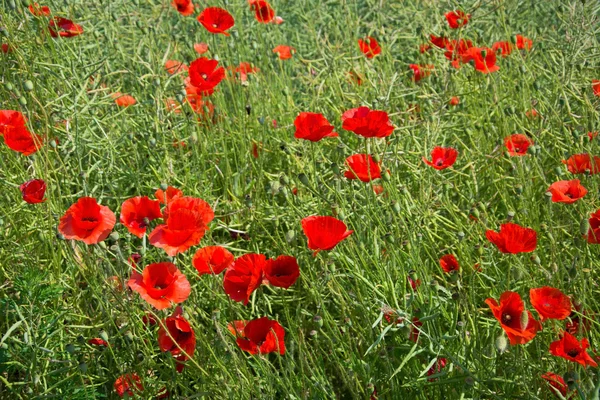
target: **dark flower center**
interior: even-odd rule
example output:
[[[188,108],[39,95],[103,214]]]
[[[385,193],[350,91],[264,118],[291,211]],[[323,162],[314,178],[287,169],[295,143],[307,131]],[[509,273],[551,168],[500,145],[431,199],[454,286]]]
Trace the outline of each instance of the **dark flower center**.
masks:
[[[502,315],[502,323],[505,324],[509,324],[512,320],[512,316],[510,314],[506,313],[505,313],[503,314]]]
[[[441,166],[443,165],[443,161],[442,159],[438,159],[435,163],[436,166]]]
[[[201,77],[206,80],[208,77],[206,73],[202,73],[204,74],[201,74]]]
[[[97,218],[90,216],[88,217],[86,217],[82,218],[82,221],[85,222],[97,222]]]
[[[569,356],[574,358],[578,356],[580,351],[577,349],[572,349],[568,351],[565,353]]]

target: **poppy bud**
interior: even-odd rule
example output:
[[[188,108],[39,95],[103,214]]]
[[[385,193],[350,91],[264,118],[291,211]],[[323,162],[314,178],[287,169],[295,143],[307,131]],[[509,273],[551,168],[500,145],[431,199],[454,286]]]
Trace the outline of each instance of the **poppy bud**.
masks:
[[[120,237],[118,232],[112,232],[109,236],[109,240],[113,242],[114,242],[118,241]]]
[[[576,390],[578,385],[576,384],[579,380],[579,378],[578,374],[574,371],[567,371],[563,376],[563,378],[569,389],[570,390]]]
[[[311,330],[309,333],[310,338],[316,338],[318,333],[316,330]]]
[[[290,230],[285,233],[285,238],[288,243],[291,243],[295,241],[296,237],[296,233],[294,230]]]
[[[151,146],[155,146],[156,144],[156,139],[152,138],[150,138],[149,142]]]
[[[346,216],[345,217],[345,213],[341,210],[339,211],[337,217],[338,215],[339,219],[344,220]]]
[[[541,265],[541,261],[540,258],[536,255],[531,257],[531,261],[535,263],[533,264],[540,265]]]
[[[382,177],[383,181],[388,182],[389,182],[391,178],[390,174],[386,169],[382,175]]]
[[[26,98],[21,96],[18,100],[20,105],[25,106],[27,105],[27,100]]]
[[[85,362],[81,362],[80,364],[79,362],[78,368],[84,375],[87,371],[87,364]]]
[[[479,210],[475,209],[471,209],[470,214],[473,217],[477,219],[479,219],[480,215]]]
[[[392,206],[394,211],[396,214],[400,214],[401,212],[401,208],[399,203],[397,202],[393,202]]]
[[[9,35],[7,30],[5,29],[7,28],[1,27],[0,28],[0,34],[1,34],[6,37],[8,37],[8,35]]]
[[[465,235],[465,233],[461,231],[460,230],[457,234],[457,237],[459,241],[462,241],[464,239]]]
[[[13,85],[9,82],[8,81],[5,85],[5,87],[8,91],[12,91],[14,89]]]
[[[107,342],[108,342],[109,338],[109,337],[106,331],[102,330],[101,332],[100,330],[99,336],[101,339]]]
[[[371,157],[375,163],[379,163],[381,162],[381,158],[380,158],[379,154],[376,153],[371,156]]]
[[[580,225],[580,234],[583,235],[587,235],[589,230],[589,221],[586,217],[586,219],[581,220]]]
[[[279,180],[282,185],[289,185],[290,182],[288,177],[284,174],[282,174]]]
[[[245,107],[247,114],[248,115],[250,115],[252,111],[252,108],[250,104],[247,104]]]
[[[302,173],[300,173],[299,175],[298,173],[298,178],[302,184],[306,185],[304,186],[309,186],[309,180],[306,174]]]
[[[316,314],[313,318],[313,321],[317,327],[321,328],[323,325],[323,320],[321,316],[317,315]]]
[[[508,342],[505,336],[503,335],[501,335],[496,338],[495,343],[496,348],[499,353],[504,353],[506,350],[508,346]]]
[[[34,87],[33,82],[29,80],[28,80],[24,82],[24,90],[27,91],[32,91]]]
[[[8,4],[10,9],[13,10],[17,9],[16,8],[16,4],[14,0],[10,0]]]

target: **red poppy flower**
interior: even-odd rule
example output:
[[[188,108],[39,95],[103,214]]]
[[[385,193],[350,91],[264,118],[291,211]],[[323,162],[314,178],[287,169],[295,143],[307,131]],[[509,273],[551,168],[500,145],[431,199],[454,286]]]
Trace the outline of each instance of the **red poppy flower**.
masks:
[[[432,65],[426,65],[410,64],[409,67],[412,70],[413,74],[412,80],[416,82],[417,82],[426,77],[430,75],[434,68],[434,66]]]
[[[493,244],[503,253],[509,253],[514,254],[530,252],[534,251],[537,245],[537,234],[535,230],[528,228],[509,222],[501,225],[500,231],[496,232],[491,230],[486,230],[486,238]]]
[[[407,281],[413,291],[416,291],[421,284],[422,283],[420,279],[413,279],[409,274],[407,277]]]
[[[195,351],[196,339],[194,331],[190,324],[182,315],[182,308],[177,306],[172,315],[166,318],[161,324],[158,333],[158,342],[160,350],[164,352],[169,352],[174,356],[178,363],[177,369],[180,373],[183,368],[183,362],[193,357]]]
[[[269,23],[273,21],[275,17],[275,12],[268,2],[261,0],[251,2],[250,6],[254,11],[256,20],[261,23]]]
[[[366,57],[370,59],[381,53],[381,48],[379,44],[375,38],[369,36],[364,39],[358,39],[358,44],[361,51]]]
[[[99,346],[108,347],[109,343],[104,340],[100,338],[93,338],[88,340],[88,344],[96,346]]]
[[[46,185],[45,181],[41,179],[35,179],[26,182],[20,185],[19,188],[22,194],[22,197],[24,201],[30,204],[42,203],[46,201],[45,197]]]
[[[598,131],[593,131],[595,132],[588,132],[587,135],[590,141],[597,137],[598,137],[599,133]],[[0,128],[1,130],[1,126]]]
[[[200,275],[207,274],[219,274],[224,270],[230,267],[234,261],[234,256],[226,249],[220,246],[208,246],[198,250],[195,254],[192,260],[193,265]]]
[[[275,259],[268,260],[264,267],[264,274],[266,279],[271,285],[287,289],[295,283],[300,275],[299,267],[295,257],[285,255],[281,255]]]
[[[52,37],[73,37],[81,34],[84,32],[83,27],[79,25],[68,19],[56,16],[49,22],[49,32]]]
[[[129,373],[121,376],[117,378],[114,384],[114,388],[118,395],[122,398],[127,393],[130,397],[134,397],[137,392],[141,392],[144,389],[139,376],[135,373]]]
[[[327,216],[311,216],[304,218],[301,222],[302,228],[308,239],[308,248],[312,250],[317,250],[312,254],[316,255],[320,250],[331,250],[340,242],[352,234],[353,230],[348,230],[345,223],[333,217]]]
[[[267,317],[255,319],[246,323],[243,330],[243,334],[238,336],[236,342],[241,349],[252,354],[265,354],[278,351],[280,355],[284,355],[286,350],[284,341],[285,331],[281,325],[276,320],[271,320]]]
[[[218,64],[218,60],[209,59],[205,57],[201,57],[191,63],[189,69],[189,82],[198,93],[202,95],[209,95],[213,93],[215,88],[225,76],[225,70],[222,66],[217,68]]]
[[[432,49],[431,45],[429,44],[421,44],[419,47],[419,51],[422,55],[423,54],[427,52]]]
[[[358,179],[365,183],[375,179],[381,178],[381,170],[379,164],[375,162],[370,155],[360,154],[356,154],[346,158],[345,162],[349,169],[344,172],[344,176],[349,179]]]
[[[232,300],[241,302],[246,306],[252,293],[261,285],[263,277],[263,272],[266,262],[266,257],[261,254],[250,253],[252,254],[246,254],[236,259],[233,264],[226,272],[224,278],[224,290]]]
[[[486,74],[495,72],[501,69],[496,64],[496,53],[492,50],[488,48],[484,48],[470,47],[465,53],[461,55],[463,64],[470,61],[474,61],[474,68],[478,71]]]
[[[6,129],[3,136],[5,144],[11,149],[23,154],[24,156],[28,156],[36,152],[40,147],[43,139],[38,135],[30,132],[24,127],[15,127],[10,129]]]
[[[241,62],[238,66],[234,68],[234,72],[239,74],[240,76],[240,80],[244,83],[247,79],[247,75],[252,74],[254,74],[260,71],[258,68],[252,66],[250,63],[246,62]]]
[[[229,36],[228,30],[234,26],[234,19],[230,13],[226,10],[218,7],[210,7],[203,10],[201,14],[196,18],[209,32],[216,34],[222,34]]]
[[[133,96],[120,93],[121,92],[117,92],[110,95],[112,96],[114,100],[116,105],[120,107],[128,107],[136,104],[137,102],[135,98]]]
[[[466,14],[461,10],[457,10],[453,11],[450,11],[444,14],[449,25],[453,29],[457,29],[468,24],[470,18],[470,14]]]
[[[305,112],[301,112],[296,118],[294,122],[296,129],[294,136],[295,138],[308,140],[314,142],[316,142],[326,137],[335,137],[340,136],[335,132],[332,131],[335,129],[323,115],[319,113]]]
[[[26,119],[21,112],[16,111],[12,110],[0,110],[0,136],[3,136],[5,132],[11,129],[16,128],[26,128]]]
[[[458,262],[455,256],[451,254],[446,254],[440,258],[439,262],[442,269],[445,273],[450,273],[454,271],[459,271],[460,267]]]
[[[138,196],[124,201],[121,207],[120,222],[127,228],[129,232],[138,237],[142,238],[146,232],[146,228],[149,222],[162,216],[160,208],[160,202],[156,200],[152,200],[146,196]]]
[[[493,44],[492,49],[495,53],[496,52],[501,49],[501,55],[503,58],[507,57],[511,54],[513,47],[513,46],[510,42],[506,41],[498,41]]]
[[[277,54],[280,59],[284,60],[292,58],[293,52],[294,54],[296,50],[292,47],[285,45],[278,45],[273,49],[273,53]]]
[[[175,265],[169,262],[163,262],[150,264],[144,268],[141,274],[134,270],[128,282],[128,286],[151,305],[160,310],[170,307],[172,303],[181,303],[187,299],[191,291],[191,287],[186,277],[178,269]]]
[[[179,197],[169,202],[164,213],[165,224],[158,225],[149,236],[149,240],[152,245],[164,249],[169,256],[174,256],[178,253],[184,252],[189,248],[198,244],[208,229],[208,224],[214,219],[214,213],[210,205],[203,200],[198,198],[186,197]]]
[[[253,157],[253,158],[257,159],[259,156],[259,145],[255,142],[252,143],[251,153]]]
[[[351,109],[343,113],[342,118],[343,123],[342,128],[346,130],[351,131],[358,135],[362,136],[366,138],[371,137],[376,137],[380,138],[390,136],[394,129],[395,129],[390,120],[386,111],[370,110],[369,107],[363,106],[362,107]]]
[[[582,198],[586,195],[588,191],[585,187],[581,185],[579,179],[573,180],[565,180],[556,182],[551,185],[548,190],[552,195],[551,202],[557,202],[570,204]]]
[[[194,6],[191,0],[173,0],[171,4],[181,15],[186,16],[192,15],[194,12]]]
[[[447,364],[447,359],[445,358],[440,358],[436,360],[435,364],[431,366],[427,373],[428,377],[429,376],[440,373],[442,370]],[[429,378],[428,381],[431,382],[437,380],[434,378]]]
[[[213,103],[208,100],[203,99],[202,95],[194,94],[188,94],[186,98],[186,102],[197,115],[198,117],[198,121],[210,121],[214,116],[214,111],[215,109]]]
[[[420,328],[424,325],[423,324],[418,317],[413,317],[411,321],[409,340],[416,343],[417,342],[421,332]]]
[[[540,322],[542,322],[546,319],[552,319],[563,320],[569,316],[572,308],[570,298],[558,289],[546,286],[535,289],[530,289],[530,300],[532,305],[537,311],[540,317]]]
[[[588,341],[585,337],[579,342],[576,337],[567,332],[564,332],[562,338],[551,343],[549,349],[551,354],[580,364],[585,367],[589,365],[595,367],[598,365],[587,352],[586,349],[590,346]]]
[[[32,3],[28,8],[31,14],[35,16],[50,16],[51,12],[49,7],[47,6],[41,6],[37,3]]]
[[[432,44],[439,48],[444,49],[446,48],[447,44],[449,41],[450,40],[444,37],[438,37],[432,34],[430,34],[430,40]]]
[[[525,311],[523,301],[517,292],[507,291],[500,296],[500,305],[494,298],[488,298],[485,302],[490,308],[495,318],[499,321],[502,328],[509,338],[511,345],[520,344],[524,344],[532,340],[538,331],[542,329],[541,324],[533,318],[532,312]]]
[[[528,111],[525,113],[526,117],[531,118],[529,119],[534,119],[539,117],[539,113],[536,109],[532,108],[532,109]]]
[[[515,40],[515,44],[518,49],[522,49],[529,50],[532,48],[533,42],[532,40],[523,36],[519,34],[517,34]]]
[[[195,43],[193,47],[196,52],[201,55],[209,51],[209,45],[206,43]]]
[[[5,43],[2,43],[0,47],[0,51],[1,51],[6,54],[12,51],[12,47]]]
[[[168,186],[165,192],[161,189],[156,190],[155,195],[158,201],[162,204],[167,204],[171,202],[171,201],[175,199],[183,196],[183,192],[181,190],[171,186]]]
[[[116,222],[115,214],[106,206],[99,205],[95,199],[90,197],[82,197],[67,210],[60,220],[58,231],[67,239],[79,240],[89,245],[98,243],[106,239],[112,230]]]
[[[437,146],[433,149],[431,153],[431,161],[427,160],[424,156],[422,159],[426,164],[432,167],[437,170],[442,170],[448,168],[454,164],[457,158],[458,154],[457,150],[450,147],[446,148]]]
[[[524,134],[514,134],[504,138],[504,142],[510,156],[523,156],[527,155],[528,148],[535,143]]]
[[[456,96],[454,96],[450,99],[449,104],[452,106],[458,106],[460,103],[460,98]]]
[[[592,213],[589,219],[589,228],[587,237],[588,243],[593,244],[600,244],[600,209],[593,213]]]
[[[547,372],[540,377],[547,381],[549,385],[553,388],[553,393],[556,394],[556,392],[560,393],[563,398],[569,398],[573,396],[567,397],[568,387],[563,378],[559,375],[551,372]]]
[[[167,60],[164,66],[168,73],[172,75],[183,71],[188,71],[189,67],[184,63],[179,61],[173,60]]]
[[[566,164],[569,171],[574,174],[582,174],[587,172],[592,175],[596,174],[600,172],[600,156],[593,156],[593,163],[590,154],[584,153],[572,155],[568,160],[562,160],[562,164]]]
[[[470,53],[470,49],[474,48],[471,40],[460,39],[458,40],[445,40],[445,49],[444,56],[449,60],[453,60],[452,64],[454,68],[460,68],[460,63],[466,63],[473,59]]]

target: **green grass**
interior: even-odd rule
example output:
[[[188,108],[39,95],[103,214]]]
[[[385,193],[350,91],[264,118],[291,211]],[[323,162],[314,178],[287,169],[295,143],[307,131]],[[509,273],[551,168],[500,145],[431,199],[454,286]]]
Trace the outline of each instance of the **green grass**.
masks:
[[[53,39],[46,32],[47,19],[33,17],[19,1],[14,10],[4,0],[0,9],[3,42],[15,47],[11,54],[0,54],[0,108],[19,110],[28,116],[31,130],[47,138],[42,150],[27,158],[0,145],[0,398],[114,399],[113,382],[123,373],[136,372],[144,380],[143,398],[153,398],[165,385],[175,398],[288,399],[369,398],[375,385],[380,399],[431,398],[542,399],[554,397],[540,374],[577,371],[585,399],[598,381],[597,368],[585,369],[549,354],[548,347],[560,334],[563,323],[549,320],[531,343],[499,353],[493,344],[502,331],[483,300],[514,289],[528,302],[529,288],[550,285],[561,289],[586,310],[592,349],[597,349],[600,332],[593,317],[600,307],[598,247],[581,240],[580,223],[600,207],[598,176],[581,176],[589,195],[572,205],[550,203],[544,194],[551,183],[572,176],[560,162],[572,154],[587,152],[600,156],[597,139],[589,142],[586,133],[598,129],[600,101],[591,90],[591,79],[600,79],[600,8],[595,1],[465,1],[459,5],[473,15],[470,24],[459,32],[449,32],[443,14],[460,6],[454,1],[272,0],[272,4],[284,25],[258,25],[245,1],[212,1],[197,7],[220,5],[233,14],[236,22],[231,37],[209,35],[193,17],[182,18],[165,0],[47,1],[54,13],[81,23],[86,33],[75,38]],[[162,319],[173,310],[155,311],[135,293],[116,290],[107,278],[116,275],[124,287],[131,273],[127,258],[133,252],[144,253],[144,264],[168,260],[164,251],[144,244],[118,224],[118,236],[91,247],[58,239],[58,218],[81,196],[93,196],[119,214],[120,204],[130,196],[151,195],[164,182],[213,204],[216,216],[200,246],[222,244],[237,256],[250,252],[296,256],[302,276],[289,290],[267,287],[258,289],[247,306],[230,301],[222,288],[222,276],[198,276],[190,261],[198,245],[173,259],[192,284],[192,294],[182,306],[198,337],[195,357],[179,375],[169,354],[159,352],[156,329],[147,330],[141,320],[148,310]],[[246,86],[224,79],[214,96],[216,122],[199,124],[192,113],[173,114],[164,103],[182,92],[181,78],[164,72],[164,60],[194,61],[193,43],[209,42],[211,56],[227,67],[246,60],[261,69]],[[499,72],[485,76],[466,65],[455,71],[440,51],[418,53],[430,33],[465,36],[483,47],[520,33],[534,40],[533,50],[498,59]],[[241,351],[226,328],[230,321],[267,316],[278,320],[286,331],[287,354],[251,356]],[[312,256],[299,224],[302,217],[336,213],[355,233],[331,251]],[[360,104],[387,111],[397,129],[387,140],[365,140],[341,129],[341,113]],[[535,254],[503,255],[485,239],[485,229],[498,229],[512,211],[513,221],[539,231]],[[382,195],[375,195],[370,185],[343,178],[345,157],[365,151],[378,155],[392,176]],[[293,120],[302,111],[322,112],[341,136],[312,144],[293,139]],[[418,344],[407,339],[407,325],[388,325],[379,311],[385,305],[424,322]],[[453,168],[437,172],[420,161],[437,145],[454,146],[460,154]],[[528,133],[537,142],[534,154],[519,158],[507,156],[502,138],[514,133]],[[36,177],[48,182],[47,202],[31,206],[21,200],[18,185]],[[357,39],[369,34],[379,39],[384,52],[371,61],[358,52]],[[445,253],[456,254],[462,269],[455,280],[443,274],[437,261]],[[435,64],[433,75],[416,84],[410,80],[408,63]],[[119,109],[109,95],[117,91],[133,95],[139,104]],[[271,51],[279,43],[298,49],[292,60],[280,61]],[[438,356],[449,360],[436,381],[428,381],[427,371]],[[87,339],[106,335],[111,346],[103,350],[87,345]],[[347,82],[350,69],[365,75],[362,87]],[[423,282],[414,293],[406,282],[409,275]],[[524,116],[533,107],[541,114],[538,120]],[[452,95],[461,97],[457,108],[447,106]],[[259,144],[259,158],[252,157],[252,143]],[[23,88],[26,79],[35,83],[32,92]],[[306,174],[309,185],[302,184],[297,175]]]

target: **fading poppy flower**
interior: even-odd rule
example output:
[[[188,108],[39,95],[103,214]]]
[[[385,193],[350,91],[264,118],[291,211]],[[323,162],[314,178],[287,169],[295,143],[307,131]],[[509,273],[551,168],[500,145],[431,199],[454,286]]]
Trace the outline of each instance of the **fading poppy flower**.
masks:
[[[205,121],[211,121],[213,118],[215,109],[213,103],[208,100],[197,94],[188,94],[186,98],[186,102],[197,115],[200,122]]]
[[[195,43],[193,47],[196,52],[201,55],[209,51],[209,45],[206,43]]]
[[[194,331],[190,324],[182,315],[182,310],[181,306],[177,306],[172,315],[166,318],[161,324],[158,333],[158,341],[159,347],[162,352],[169,352],[174,356],[177,361],[177,369],[180,373],[183,369],[183,362],[193,357],[196,345],[196,339]]]
[[[273,23],[277,25],[280,25],[284,23],[286,21],[281,17],[276,15],[272,22]]]
[[[182,16],[188,16],[193,14],[194,12],[194,6],[191,0],[173,0],[171,4]]]
[[[296,118],[294,122],[296,129],[294,137],[298,139],[303,139],[315,142],[327,137],[336,137],[340,136],[333,130],[335,129],[323,115],[319,113],[305,112],[301,112]]]
[[[171,303],[181,303],[187,299],[191,291],[191,287],[186,277],[178,269],[175,265],[169,262],[163,262],[150,264],[146,266],[141,274],[133,269],[131,277],[127,284],[132,290],[140,294],[141,297],[154,307],[159,310],[165,309],[171,306]]]
[[[10,149],[23,154],[24,156],[28,156],[36,152],[40,148],[42,141],[41,136],[30,132],[24,127],[17,127],[5,130],[4,135],[4,142]]]
[[[452,66],[457,69],[460,68],[460,63],[467,63],[474,58],[470,53],[471,49],[474,48],[471,40],[460,39],[458,40],[445,40],[445,50],[444,55],[447,59],[452,61]]]
[[[468,24],[470,18],[470,14],[466,14],[461,10],[457,10],[453,11],[450,11],[445,14],[446,19],[451,29],[457,29],[464,26]]]
[[[192,260],[193,265],[200,275],[207,274],[219,274],[224,270],[230,267],[234,261],[234,256],[226,249],[220,246],[208,246],[198,250],[195,254]]]
[[[370,155],[360,154],[356,154],[346,158],[345,162],[349,169],[344,172],[344,176],[349,179],[358,179],[365,183],[375,179],[381,178],[381,170],[379,164],[375,162]]]
[[[112,230],[116,222],[115,214],[106,206],[99,205],[95,199],[90,197],[82,197],[67,210],[60,220],[58,230],[66,239],[79,240],[89,245],[98,243],[106,239]]]
[[[88,340],[88,344],[95,346],[100,346],[107,347],[110,345],[106,341],[100,338],[93,338]]]
[[[51,12],[49,7],[47,6],[41,6],[37,3],[32,3],[28,8],[31,14],[35,16],[50,16]]]
[[[179,61],[173,60],[167,60],[164,66],[167,72],[172,75],[189,70],[189,67],[184,63]]]
[[[121,92],[117,92],[111,95],[112,96],[114,100],[116,105],[120,107],[128,107],[136,104],[137,102],[135,98],[133,96],[120,93]]]
[[[426,77],[430,75],[434,68],[434,66],[432,65],[426,65],[410,64],[409,67],[413,72],[412,81],[417,82]]]
[[[252,354],[266,354],[278,351],[280,355],[284,355],[286,350],[284,341],[285,331],[281,325],[276,320],[271,320],[267,317],[255,319],[246,323],[243,329],[243,334],[238,335],[236,342],[241,349]],[[243,321],[235,321],[240,322],[244,323]]]
[[[600,209],[593,213],[592,213],[589,219],[589,228],[587,236],[587,240],[589,244],[600,244]]]
[[[165,106],[168,111],[171,111],[176,114],[180,114],[182,112],[181,107],[182,109],[182,104],[177,100],[173,98],[167,98],[165,101]]]
[[[236,259],[231,266],[226,270],[223,283],[225,292],[233,301],[242,302],[245,306],[249,301],[250,297],[255,290],[262,284],[263,272],[266,262],[266,257],[261,254],[250,253],[252,254],[246,254]]]
[[[486,230],[486,238],[493,244],[503,253],[509,253],[514,254],[531,252],[534,251],[537,245],[537,232],[530,228],[523,227],[519,225],[510,222],[501,225],[500,231],[496,232],[491,230]]]
[[[203,10],[197,19],[209,32],[216,34],[222,34],[229,36],[228,30],[234,26],[234,19],[230,13],[226,10],[218,7],[210,7]]]
[[[419,47],[419,51],[422,55],[423,54],[427,52],[432,49],[431,45],[429,44],[421,44]]]
[[[273,21],[275,17],[275,12],[267,1],[260,0],[256,0],[250,4],[251,9],[255,12],[255,17],[258,22],[263,23],[269,23]]]
[[[577,179],[572,180],[565,180],[556,182],[551,185],[548,190],[552,195],[551,202],[556,202],[570,204],[584,197],[588,192],[586,188],[579,183],[581,182]]]
[[[570,298],[558,289],[546,286],[535,289],[530,289],[530,300],[532,305],[536,310],[540,317],[540,323],[547,319],[565,320],[571,313],[572,308]]]
[[[352,234],[353,230],[348,230],[345,223],[333,217],[327,216],[311,216],[304,218],[301,222],[302,228],[308,239],[308,248],[312,250],[317,250],[312,254],[314,255],[323,250],[332,250],[340,242]]]
[[[510,156],[525,156],[530,146],[535,143],[524,134],[514,134],[504,138],[504,142]]]
[[[367,138],[372,137],[376,137],[380,138],[390,136],[394,129],[395,129],[390,120],[387,112],[378,110],[371,110],[369,107],[364,106],[348,110],[342,114],[343,129],[353,132],[358,135]]]
[[[52,37],[72,37],[77,36],[83,33],[84,31],[81,25],[79,25],[68,19],[61,17],[55,16],[49,23],[49,32]]]
[[[378,195],[382,194],[384,191],[384,186],[383,186],[379,184],[375,184],[371,186],[375,194]]]
[[[118,395],[122,398],[126,392],[130,398],[136,396],[137,392],[140,392],[144,390],[140,377],[135,373],[130,373],[119,376],[114,383],[114,388]]]
[[[458,154],[457,150],[450,147],[446,148],[437,146],[431,152],[431,162],[424,157],[422,158],[423,162],[437,170],[442,170],[451,167],[455,162],[457,158]]]
[[[15,128],[26,128],[26,119],[21,112],[16,111],[12,110],[0,110],[0,136],[4,135],[6,131]]]
[[[273,286],[279,287],[287,289],[295,283],[300,275],[299,267],[295,257],[285,255],[281,255],[275,259],[271,259],[267,261],[264,267],[264,275],[266,280]]]
[[[128,230],[132,234],[140,238],[142,238],[146,232],[146,228],[150,221],[163,217],[160,208],[160,202],[156,200],[152,200],[146,196],[137,196],[124,201],[121,207],[120,221]]]
[[[504,58],[508,57],[512,52],[513,46],[510,42],[506,41],[497,41],[499,42],[495,42],[492,46],[492,50],[495,52],[498,52],[498,50],[501,50],[501,56]]]
[[[46,184],[44,180],[40,179],[35,179],[26,182],[20,185],[19,188],[21,192],[24,201],[30,204],[35,204],[45,202],[46,198],[44,197],[46,190]]]
[[[462,62],[466,63],[470,61],[474,61],[474,67],[476,70],[485,74],[490,73],[497,72],[500,68],[496,64],[496,53],[492,50],[488,48],[484,48],[470,47],[462,56]]]
[[[553,388],[552,391],[555,395],[557,392],[561,394],[562,398],[567,398],[571,398],[575,393],[568,397],[567,397],[568,387],[563,378],[559,375],[552,372],[547,372],[540,377],[547,381],[549,385]]]
[[[351,82],[356,84],[360,86],[361,85],[362,85],[363,78],[361,75],[354,71],[349,71],[348,74],[349,79]]]
[[[566,165],[569,171],[574,174],[582,174],[587,172],[592,175],[596,174],[600,172],[600,156],[592,156],[586,153],[582,153],[573,155],[566,160],[562,160],[562,163]]]
[[[161,189],[156,190],[155,195],[156,199],[162,204],[168,204],[170,201],[183,196],[183,192],[181,190],[171,186],[168,186],[166,190],[164,191]]]
[[[525,344],[533,339],[542,328],[540,323],[534,319],[532,313],[524,310],[524,304],[518,293],[510,291],[505,291],[500,298],[500,305],[494,298],[488,298],[485,302],[490,308],[495,318],[499,321],[502,328],[508,336],[511,345],[521,344]]]
[[[292,58],[293,52],[294,54],[296,50],[292,47],[285,45],[278,45],[273,49],[273,53],[277,54],[280,59],[284,60]]]
[[[588,341],[585,337],[579,342],[576,337],[567,332],[564,332],[562,338],[551,343],[549,349],[551,354],[580,364],[585,367],[590,366],[596,367],[597,363],[593,359],[587,352],[586,349],[590,346]]]
[[[450,273],[454,271],[459,271],[460,267],[458,262],[455,256],[451,254],[446,254],[440,258],[439,262],[442,269],[445,273]]]
[[[218,61],[213,59],[209,59],[205,57],[202,57],[195,60],[190,64],[189,71],[189,83],[200,95],[209,95],[213,93],[215,88],[225,76],[225,69],[222,67],[218,67]]]
[[[454,96],[450,99],[449,104],[452,106],[458,106],[460,103],[460,98],[456,96]]]
[[[517,48],[518,49],[523,50],[529,50],[532,48],[533,42],[532,40],[523,36],[519,34],[517,34],[515,38],[515,44]]]
[[[358,43],[360,50],[367,58],[371,59],[380,54],[381,52],[381,48],[379,44],[375,38],[369,36],[364,39],[358,39]]]

